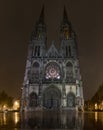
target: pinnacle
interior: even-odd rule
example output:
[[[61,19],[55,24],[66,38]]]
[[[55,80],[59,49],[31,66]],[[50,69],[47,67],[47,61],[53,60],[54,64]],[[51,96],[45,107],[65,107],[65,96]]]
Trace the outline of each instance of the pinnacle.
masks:
[[[65,6],[64,7],[63,19],[64,21],[68,21],[68,18]]]
[[[41,13],[39,19],[39,23],[43,23],[44,25],[44,4],[42,7]]]
[[[66,7],[64,6],[63,19],[63,23],[71,24],[71,23],[68,19],[67,10],[66,12]]]

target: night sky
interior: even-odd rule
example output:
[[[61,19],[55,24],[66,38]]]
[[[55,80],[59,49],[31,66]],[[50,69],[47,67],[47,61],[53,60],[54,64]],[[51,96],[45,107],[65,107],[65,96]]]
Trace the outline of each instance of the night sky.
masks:
[[[78,48],[80,64],[84,90],[84,96],[86,100],[92,97],[98,88],[101,83],[102,85],[103,79],[103,0],[2,0],[0,3],[0,91],[5,90],[10,96],[19,97],[21,93],[21,89],[23,82],[27,53],[28,41],[29,43],[31,33],[35,24],[39,17],[41,10],[43,2],[45,6],[45,22],[47,26],[48,38],[48,46],[53,40],[56,41],[56,46],[60,45],[59,40],[59,29],[63,14],[63,7],[65,3],[68,17],[71,22],[74,29],[77,35]]]

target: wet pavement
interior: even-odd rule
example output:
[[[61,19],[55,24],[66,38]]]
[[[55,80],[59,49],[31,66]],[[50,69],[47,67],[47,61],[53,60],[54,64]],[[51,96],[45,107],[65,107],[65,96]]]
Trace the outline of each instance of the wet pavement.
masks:
[[[103,128],[103,112],[80,112],[78,113],[74,111],[52,111],[48,110],[50,111],[40,111],[24,113],[14,112],[0,113],[0,130],[32,130],[34,129],[47,130],[66,130],[64,129],[69,130],[102,130]]]

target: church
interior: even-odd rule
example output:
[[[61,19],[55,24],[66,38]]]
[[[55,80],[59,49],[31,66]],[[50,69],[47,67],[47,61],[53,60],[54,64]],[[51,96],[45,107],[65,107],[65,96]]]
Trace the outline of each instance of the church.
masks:
[[[77,48],[76,35],[72,27],[71,23],[68,19],[67,11],[66,10],[64,6],[64,8],[63,15],[60,26],[59,31],[59,49],[55,46],[54,42],[51,42],[51,44],[49,48],[47,48],[48,43],[47,42],[47,30],[45,22],[44,13],[44,7],[43,7],[39,18],[36,23],[35,27],[31,34],[31,38],[28,45],[28,53],[26,62],[26,66],[25,70],[24,79],[22,90],[21,103],[21,111],[31,111],[49,109],[53,110],[55,109],[78,110],[82,110],[84,105],[83,90],[82,81],[80,71],[79,61],[78,57]]]

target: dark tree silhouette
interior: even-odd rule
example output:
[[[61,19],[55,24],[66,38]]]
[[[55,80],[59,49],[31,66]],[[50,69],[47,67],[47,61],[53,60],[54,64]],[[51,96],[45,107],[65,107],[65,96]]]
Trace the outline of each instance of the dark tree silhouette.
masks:
[[[92,97],[91,101],[93,102],[97,102],[98,103],[102,101],[103,99],[103,82],[99,87],[97,91],[93,97]]]
[[[9,107],[12,107],[13,105],[13,97],[6,95],[8,94],[4,91],[3,91],[1,92],[0,93],[0,103],[2,108],[5,104]]]

